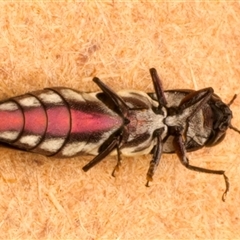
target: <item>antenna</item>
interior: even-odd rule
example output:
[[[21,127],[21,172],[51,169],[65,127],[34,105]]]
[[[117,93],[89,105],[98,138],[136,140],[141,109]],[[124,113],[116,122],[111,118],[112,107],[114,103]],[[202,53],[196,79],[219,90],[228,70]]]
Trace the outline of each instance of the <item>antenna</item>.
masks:
[[[237,94],[234,94],[233,98],[231,100],[227,105],[227,106],[231,107],[230,106],[234,101],[237,97]]]
[[[229,128],[240,134],[240,130],[235,127],[230,123]],[[227,105],[227,106],[231,107],[230,106],[234,101],[237,97],[237,93],[236,95],[235,93],[233,97]]]
[[[230,124],[229,127],[230,129],[234,130],[234,131],[239,133],[240,135],[240,130]]]

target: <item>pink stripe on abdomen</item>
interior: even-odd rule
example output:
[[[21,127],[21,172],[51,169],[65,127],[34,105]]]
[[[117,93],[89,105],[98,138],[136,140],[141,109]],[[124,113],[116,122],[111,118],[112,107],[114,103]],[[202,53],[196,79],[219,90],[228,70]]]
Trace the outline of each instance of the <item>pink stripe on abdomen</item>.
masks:
[[[24,121],[23,115],[21,110],[9,111],[5,110],[7,111],[0,111],[0,132],[11,131],[18,131],[18,132],[22,131],[23,127]]]
[[[45,132],[47,124],[47,119],[45,111],[42,107],[39,107],[35,108],[24,110],[25,122],[24,130],[31,133],[32,134],[43,135]]]
[[[65,136],[69,133],[70,129],[70,115],[69,110],[65,107],[67,106],[58,106],[60,107],[55,107],[47,109],[48,123],[47,133],[52,136]]]
[[[25,119],[25,125],[24,130],[29,132],[33,134],[37,134],[42,136],[45,132],[50,135],[54,137],[55,136],[66,136],[70,129],[70,116],[69,112],[65,106],[61,106],[57,107],[53,107],[46,110],[41,107],[30,109],[24,111]]]
[[[121,126],[122,125],[122,121],[121,117],[117,116],[113,116],[105,114],[97,113],[87,113],[73,109],[71,109],[72,127],[71,132],[74,133],[98,132],[107,131],[113,128],[117,128]]]

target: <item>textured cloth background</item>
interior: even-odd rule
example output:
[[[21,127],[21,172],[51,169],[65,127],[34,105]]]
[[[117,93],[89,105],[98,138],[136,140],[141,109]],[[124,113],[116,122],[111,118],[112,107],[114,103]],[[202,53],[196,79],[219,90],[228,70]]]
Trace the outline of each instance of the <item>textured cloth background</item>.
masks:
[[[198,89],[211,86],[225,102],[229,102],[234,93],[240,93],[240,2],[217,1],[207,2],[144,2],[121,3],[114,1],[75,3],[49,3],[42,1],[38,3],[0,3],[0,98],[4,99],[31,91],[53,86],[65,86],[84,91],[97,91],[98,87],[90,80],[96,75],[115,90],[134,89],[152,92],[153,88],[148,70],[151,66],[157,68],[166,89],[183,88]],[[68,159],[56,159],[0,147],[0,239],[236,239],[240,237],[240,207],[240,171],[239,162],[240,136],[235,132],[229,130],[224,142],[213,148],[206,148],[189,154],[191,163],[205,168],[225,170],[230,180],[230,191],[225,204],[220,200],[225,187],[223,177],[193,172],[184,168],[175,155],[164,155],[162,159],[150,188],[145,188],[146,174],[151,156],[124,158],[121,169],[115,178],[111,177],[111,173],[116,163],[115,157],[109,157],[85,174],[81,169],[93,157],[79,157]],[[237,98],[231,108],[234,115],[233,124],[240,129],[240,98]]]

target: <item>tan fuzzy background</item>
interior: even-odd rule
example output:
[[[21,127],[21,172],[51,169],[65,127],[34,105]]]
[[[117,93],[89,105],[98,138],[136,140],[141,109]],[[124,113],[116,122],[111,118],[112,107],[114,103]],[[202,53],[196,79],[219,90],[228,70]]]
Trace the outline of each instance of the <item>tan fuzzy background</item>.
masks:
[[[191,2],[169,1],[165,2],[151,1],[147,2],[129,1],[101,1],[63,3],[65,2],[0,2],[0,99],[4,99],[31,91],[53,86],[65,86],[84,91],[98,91],[97,87],[91,80],[93,76],[97,76],[117,91],[124,89],[134,89],[152,92],[153,88],[148,70],[151,66],[157,68],[166,89],[183,88],[197,89],[212,86],[225,102],[229,102],[234,93],[240,93],[240,3],[232,1]],[[79,157],[68,159],[54,159],[35,154],[0,147],[0,239],[240,239],[240,135],[230,129],[224,142],[214,148],[207,148],[188,154],[192,164],[208,168],[225,170],[231,184],[230,192],[225,203],[220,200],[225,187],[223,177],[192,172],[184,168],[175,155],[163,155],[162,159],[150,188],[145,188],[145,178],[151,156],[127,158],[123,157],[122,167],[116,178],[110,176],[116,161],[114,157],[110,157],[85,174],[81,169],[92,157]],[[233,124],[240,129],[240,96],[231,107],[234,114]]]

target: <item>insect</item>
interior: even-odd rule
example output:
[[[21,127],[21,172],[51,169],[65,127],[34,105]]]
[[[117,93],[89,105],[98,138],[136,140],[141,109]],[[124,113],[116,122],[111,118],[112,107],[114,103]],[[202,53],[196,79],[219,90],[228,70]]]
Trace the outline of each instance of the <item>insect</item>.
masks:
[[[223,175],[226,185],[226,189],[222,196],[223,202],[229,189],[229,181],[223,170],[212,170],[190,165],[186,152],[197,150],[205,146],[210,147],[220,143],[226,134],[227,129],[230,128],[240,133],[238,129],[231,125],[232,113],[229,107],[237,96],[235,95],[230,103],[226,104],[214,93],[212,88],[207,88],[196,91],[192,90],[172,90],[164,91],[162,84],[156,70],[152,68],[150,72],[155,92],[149,93],[127,90],[116,93],[98,78],[92,78],[102,91],[91,93],[79,92],[69,88],[59,87],[47,88],[43,90],[32,92],[5,100],[0,103],[0,141],[17,148],[49,156],[64,157],[72,157],[77,155],[90,154],[95,156],[82,170],[87,171],[105,158],[109,154],[117,154],[117,163],[113,171],[113,176],[121,164],[121,155],[132,156],[152,153],[152,157],[147,174],[147,187],[152,180],[163,153],[176,153],[183,165],[187,168],[194,171],[212,174]]]

